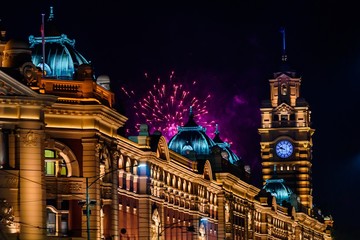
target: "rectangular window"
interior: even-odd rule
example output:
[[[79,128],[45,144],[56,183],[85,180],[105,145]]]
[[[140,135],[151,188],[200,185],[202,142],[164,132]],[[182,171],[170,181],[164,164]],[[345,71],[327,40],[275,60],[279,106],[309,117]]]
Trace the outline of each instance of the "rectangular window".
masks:
[[[60,176],[67,176],[67,169],[66,164],[64,160],[62,160],[60,164]]]
[[[67,236],[68,230],[68,214],[62,214],[61,217],[61,236]]]
[[[55,169],[56,169],[55,165],[55,161],[46,161],[45,164],[45,175],[48,176],[55,176]]]

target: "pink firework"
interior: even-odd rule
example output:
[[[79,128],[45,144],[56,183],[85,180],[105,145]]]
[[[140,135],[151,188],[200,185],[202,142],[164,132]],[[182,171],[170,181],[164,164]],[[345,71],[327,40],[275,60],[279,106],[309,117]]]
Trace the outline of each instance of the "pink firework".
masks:
[[[121,89],[126,96],[134,101],[132,112],[134,112],[136,130],[143,123],[148,123],[151,132],[160,131],[164,137],[168,140],[177,133],[177,126],[183,126],[188,120],[190,107],[192,107],[196,123],[210,130],[215,128],[215,120],[208,121],[208,113],[207,106],[211,98],[211,94],[208,94],[202,98],[202,97],[192,95],[192,92],[196,92],[197,84],[195,80],[188,86],[180,83],[175,80],[174,70],[172,71],[166,81],[162,81],[159,77],[144,94],[137,94],[133,91],[128,91],[124,88]],[[148,74],[145,72],[145,78],[149,79]]]

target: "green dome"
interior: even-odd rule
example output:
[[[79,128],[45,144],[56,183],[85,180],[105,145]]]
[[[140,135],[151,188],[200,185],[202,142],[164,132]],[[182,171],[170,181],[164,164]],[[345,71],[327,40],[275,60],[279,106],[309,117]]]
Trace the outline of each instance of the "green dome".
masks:
[[[291,199],[293,194],[292,190],[284,184],[284,179],[280,179],[275,178],[271,179],[266,180],[266,184],[263,186],[263,190],[264,189],[277,199],[276,200],[277,204],[282,205],[284,201],[288,203],[291,203]]]
[[[50,11],[50,15],[46,22],[44,29],[44,49],[43,46],[43,36],[36,37],[32,35],[29,38],[30,49],[32,50],[32,61],[34,65],[42,69],[44,65],[44,69],[46,73],[45,77],[54,78],[68,79],[70,80],[75,78],[75,74],[77,70],[77,67],[83,64],[90,64],[90,62],[80,53],[75,49],[75,40],[71,40],[65,34],[61,34],[54,21],[54,16],[53,9],[51,6]],[[45,65],[43,62],[43,55],[45,58]],[[46,52],[43,54],[43,49]]]
[[[215,136],[213,139],[214,142],[226,152],[226,154],[225,156],[223,155],[224,158],[230,162],[230,163],[235,164],[239,163],[240,159],[230,148],[230,144],[228,142],[224,142],[220,137],[220,133],[218,129],[218,124],[216,124],[216,127]]]
[[[182,155],[186,156],[191,152],[195,153],[197,158],[202,158],[211,154],[211,147],[215,146],[216,144],[211,138],[206,135],[206,128],[203,127],[196,124],[193,118],[194,117],[191,108],[190,110],[190,114],[188,122],[182,127],[178,127],[178,133],[171,138],[168,145],[170,149]]]
[[[194,120],[194,116],[191,108],[188,122],[182,127],[178,127],[178,133],[171,138],[169,142],[169,149],[181,154],[181,155],[188,156],[195,154],[197,159],[204,159],[209,158],[209,156],[212,152],[212,148],[217,145],[221,148],[223,153],[222,157],[228,161],[233,164],[238,164],[240,159],[235,153],[230,150],[230,144],[221,140],[218,129],[216,124],[216,130],[214,139],[211,139],[206,133],[206,128],[198,125]]]

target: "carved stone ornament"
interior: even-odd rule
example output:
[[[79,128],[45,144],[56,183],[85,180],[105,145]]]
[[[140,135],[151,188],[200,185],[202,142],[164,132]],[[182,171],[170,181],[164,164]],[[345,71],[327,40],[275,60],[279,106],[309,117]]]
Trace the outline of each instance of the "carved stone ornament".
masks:
[[[24,145],[27,146],[37,146],[38,138],[38,134],[35,133],[31,131],[29,132],[23,137]]]
[[[2,224],[6,226],[8,226],[12,225],[14,220],[13,207],[8,203],[6,199],[0,199],[0,224]]]

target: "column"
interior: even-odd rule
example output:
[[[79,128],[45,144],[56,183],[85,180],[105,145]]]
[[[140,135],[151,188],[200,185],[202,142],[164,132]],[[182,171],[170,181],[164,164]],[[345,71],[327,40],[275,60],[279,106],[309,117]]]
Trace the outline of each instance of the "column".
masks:
[[[217,239],[224,239],[226,238],[225,217],[225,199],[224,194],[219,194],[217,195],[218,207],[218,224]]]
[[[90,217],[90,224],[89,228],[90,232],[90,238],[87,239],[95,240],[100,239],[100,230],[101,226],[100,221],[100,183],[98,178],[100,173],[100,162],[96,158],[96,150],[97,138],[88,138],[86,139],[82,139],[83,151],[83,177],[88,179],[88,190],[89,200],[96,200],[95,206],[89,206],[91,211]],[[83,214],[82,223],[82,236],[87,238],[87,218],[86,214]],[[86,185],[84,183],[84,194],[86,190]]]
[[[21,223],[20,236],[20,240],[40,240],[46,238],[46,208],[43,206],[46,206],[45,185],[44,176],[44,152],[43,147],[44,132],[40,130],[29,130],[21,129],[19,132],[19,139],[20,179],[20,190],[19,194],[20,208],[20,219]]]
[[[137,214],[139,226],[138,231],[138,239],[150,239],[151,219],[150,220],[151,212],[151,206],[149,198],[150,197],[144,196],[145,197],[140,197],[138,201],[139,205],[138,208],[138,214]]]
[[[118,162],[120,155],[119,151],[115,150],[112,155],[112,171],[113,169],[112,176],[112,200],[111,207],[112,211],[111,222],[111,230],[113,238],[113,240],[119,240],[119,207],[118,192],[119,180],[118,182],[119,177],[118,170]]]

